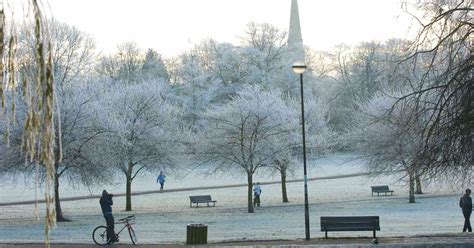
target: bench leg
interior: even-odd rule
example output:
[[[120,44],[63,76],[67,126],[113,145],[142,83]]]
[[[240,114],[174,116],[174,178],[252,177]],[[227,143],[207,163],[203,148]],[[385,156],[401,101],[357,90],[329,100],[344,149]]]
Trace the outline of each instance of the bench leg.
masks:
[[[328,238],[327,231],[325,231],[325,238],[327,239]]]
[[[375,240],[376,236],[376,230],[373,230],[373,237]]]

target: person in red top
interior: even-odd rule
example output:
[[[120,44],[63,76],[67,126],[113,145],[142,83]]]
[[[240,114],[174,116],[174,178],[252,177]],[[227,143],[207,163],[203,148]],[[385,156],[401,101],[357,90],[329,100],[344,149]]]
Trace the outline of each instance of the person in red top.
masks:
[[[470,189],[466,189],[465,193],[460,199],[460,200],[459,204],[462,209],[463,214],[465,219],[463,230],[463,232],[466,232],[466,229],[468,232],[472,232],[472,228],[470,222],[470,218],[472,211],[472,198],[470,197],[471,191]]]

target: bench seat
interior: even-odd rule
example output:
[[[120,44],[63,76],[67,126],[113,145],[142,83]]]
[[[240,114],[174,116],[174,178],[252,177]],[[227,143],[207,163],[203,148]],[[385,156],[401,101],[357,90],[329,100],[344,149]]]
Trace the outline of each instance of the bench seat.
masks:
[[[379,220],[379,216],[335,216],[333,217],[321,217],[320,224],[321,222],[321,231],[325,231],[325,238],[328,238],[327,232],[330,231],[373,231],[373,237],[376,238],[376,231],[380,229]]]
[[[390,196],[391,194],[392,196],[394,191],[389,189],[388,185],[383,185],[379,186],[371,186],[372,191],[371,193],[373,197],[374,193],[377,193],[377,197],[378,195],[379,197],[380,193],[384,193],[386,196],[388,192],[389,194],[390,192]]]
[[[195,204],[197,208],[199,205],[199,203],[206,203],[209,208],[211,206],[210,204],[210,203],[214,204],[212,206],[214,206],[217,201],[212,199],[210,195],[200,195],[198,196],[189,196],[190,200],[190,207],[193,207],[193,204]]]

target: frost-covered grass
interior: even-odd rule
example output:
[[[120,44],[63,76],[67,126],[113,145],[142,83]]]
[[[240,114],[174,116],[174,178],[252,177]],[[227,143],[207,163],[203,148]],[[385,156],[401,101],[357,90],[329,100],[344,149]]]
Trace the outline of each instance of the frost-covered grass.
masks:
[[[186,225],[190,223],[202,223],[208,225],[208,240],[212,242],[230,240],[296,239],[304,237],[303,182],[287,184],[290,203],[281,203],[281,184],[262,185],[262,206],[252,214],[247,213],[246,187],[222,188],[218,189],[171,192],[133,196],[132,206],[137,217],[135,227],[140,243],[180,243],[186,240]],[[394,176],[371,179],[363,176],[337,179],[312,181],[308,182],[309,192],[311,237],[321,237],[319,216],[353,215],[380,215],[381,229],[378,236],[392,236],[457,232],[461,231],[463,220],[458,204],[459,188],[431,185],[425,190],[426,194],[417,197],[417,203],[408,204],[406,185],[397,181],[399,174]],[[72,222],[60,223],[52,232],[52,241],[91,243],[91,233],[94,227],[104,223],[97,198],[87,200],[63,202],[62,205],[65,216],[71,218]],[[21,242],[42,241],[44,232],[44,223],[34,221],[34,205],[21,205],[17,206],[0,207],[0,242],[13,241]],[[179,180],[169,175],[165,189],[203,186],[208,185],[223,185],[246,182],[243,178],[226,176],[206,177],[199,174],[191,174]],[[353,173],[361,170],[359,162],[342,163],[347,157],[341,155],[318,161],[318,166],[309,168],[310,177]],[[31,200],[34,191],[3,187],[1,201],[5,202],[7,196],[8,201]],[[218,202],[216,207],[190,208],[188,195],[210,194]],[[387,184],[396,191],[394,196],[371,197],[369,185]],[[154,179],[155,175],[149,175],[139,179],[134,188],[139,191],[159,188]],[[114,202],[114,210],[116,218],[127,216],[130,212],[124,212],[125,197],[115,197]],[[329,237],[354,236],[371,236],[371,232],[330,232]],[[61,195],[81,195],[88,192],[83,189],[66,189]],[[110,187],[110,192],[123,192],[121,185]],[[260,182],[278,180],[274,178],[256,177]],[[127,235],[122,235],[120,241],[129,242]],[[15,197],[15,190],[24,192],[19,197]],[[93,189],[93,194],[99,194],[102,189]],[[40,215],[45,211],[40,208]]]

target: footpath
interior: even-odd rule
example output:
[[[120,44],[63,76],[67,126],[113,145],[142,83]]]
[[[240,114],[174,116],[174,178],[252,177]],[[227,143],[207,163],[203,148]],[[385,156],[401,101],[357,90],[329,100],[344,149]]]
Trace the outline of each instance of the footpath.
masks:
[[[215,189],[233,188],[238,187],[244,187],[248,184],[231,184],[229,185],[201,186],[199,187],[182,188],[159,190],[137,191],[131,193],[132,196],[163,193],[168,193],[188,191],[193,191]],[[337,179],[355,177],[371,175],[365,171],[360,173],[353,173],[341,175],[314,177],[306,179],[309,181],[322,180]],[[37,201],[33,200],[20,201],[4,202],[0,202],[0,207],[5,206],[28,205],[38,203],[45,203],[45,199],[38,199]],[[61,197],[61,202],[74,201],[89,199],[99,199],[102,195],[84,195],[86,196]],[[272,181],[270,182],[260,182],[261,185],[281,184],[281,181]],[[286,183],[303,182],[303,179],[294,179],[292,180],[287,180]],[[124,193],[116,193],[113,197],[124,197],[127,195]]]
[[[215,248],[216,247],[243,247],[268,248],[272,247],[291,248],[303,247],[307,248],[311,247],[332,248],[342,247],[343,248],[369,247],[404,248],[460,248],[474,248],[474,233],[451,233],[449,234],[438,234],[417,236],[399,237],[381,237],[377,238],[378,244],[373,244],[373,239],[369,238],[330,238],[326,239],[320,238],[315,238],[308,241],[304,240],[276,240],[254,241],[239,241],[216,243],[212,243],[204,245],[168,244],[140,244],[135,246],[128,243],[123,244],[119,243],[104,247],[115,247],[120,248],[125,247],[144,248],[161,247],[166,248],[189,247]],[[6,244],[0,244],[0,248],[45,248],[45,243],[16,243],[14,244],[8,243]],[[52,248],[77,248],[100,247],[94,244],[53,243],[51,245]]]

